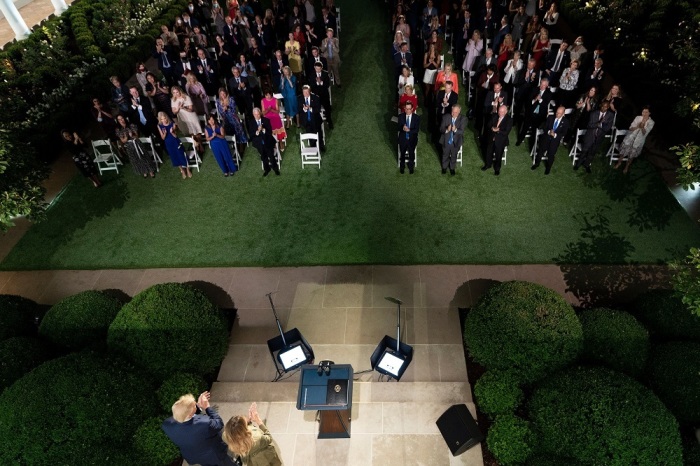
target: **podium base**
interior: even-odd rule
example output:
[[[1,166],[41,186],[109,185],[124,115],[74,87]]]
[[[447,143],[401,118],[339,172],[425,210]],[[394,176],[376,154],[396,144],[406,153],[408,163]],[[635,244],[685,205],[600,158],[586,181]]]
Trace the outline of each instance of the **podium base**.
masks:
[[[318,439],[327,439],[350,438],[351,434],[351,425],[350,410],[320,410],[320,423]]]

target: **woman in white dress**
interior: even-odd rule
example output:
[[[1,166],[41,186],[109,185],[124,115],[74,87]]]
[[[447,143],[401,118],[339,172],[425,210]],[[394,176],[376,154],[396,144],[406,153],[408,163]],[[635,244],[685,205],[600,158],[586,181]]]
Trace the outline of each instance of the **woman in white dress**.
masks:
[[[627,174],[632,161],[640,155],[645,143],[646,137],[653,128],[654,122],[650,117],[650,110],[648,106],[644,106],[641,115],[636,117],[632,123],[627,134],[624,139],[620,148],[618,160],[614,168],[618,169],[626,157],[627,161],[623,172]]]
[[[473,33],[472,38],[468,42],[465,48],[466,54],[465,58],[462,65],[462,69],[468,74],[472,69],[475,61],[481,54],[484,45],[482,40],[480,31],[476,30]]]
[[[178,120],[179,124],[178,126],[189,136],[201,134],[203,131],[197,115],[194,111],[192,99],[177,86],[173,86],[171,90],[171,107],[173,114],[175,114]]]
[[[523,62],[521,58],[521,50],[514,50],[512,58],[508,60],[503,72],[502,84],[508,95],[512,97],[513,95],[514,82],[518,73],[523,67]]]
[[[398,80],[398,95],[399,99],[404,93],[406,84],[410,84],[413,87],[415,84],[413,75],[410,68],[407,66],[402,66],[402,73]]]

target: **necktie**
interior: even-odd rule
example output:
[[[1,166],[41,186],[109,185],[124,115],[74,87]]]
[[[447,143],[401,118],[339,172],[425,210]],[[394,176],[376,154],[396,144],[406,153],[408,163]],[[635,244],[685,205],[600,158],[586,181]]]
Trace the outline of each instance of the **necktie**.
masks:
[[[163,60],[163,67],[165,68],[169,68],[170,66],[170,64],[167,57],[167,53],[164,51],[162,52]]]
[[[327,43],[328,43],[328,58],[331,59],[333,58],[333,52],[332,45],[332,41],[329,39]]]
[[[406,119],[406,125],[409,129],[410,130],[410,123],[411,118],[409,114]],[[409,138],[410,131],[406,133],[406,139],[410,139]]]
[[[405,59],[405,55],[402,51],[401,56],[403,62]]]
[[[559,68],[561,62],[561,59],[563,55],[564,54],[560,51],[558,54],[556,59],[552,71],[556,72],[560,69]]]
[[[307,111],[307,121],[310,121],[311,119],[310,102],[310,100],[307,96],[306,101],[306,106],[310,108]]]
[[[537,104],[537,105],[534,110],[533,113],[537,114],[538,112],[539,114],[540,105],[539,100]],[[541,99],[543,92],[543,91],[540,91],[539,96]]]
[[[556,119],[554,123],[553,130],[556,134],[556,131],[559,125],[559,119]]]
[[[240,78],[236,78],[237,85],[238,83],[240,86]]]
[[[142,125],[145,125],[147,122],[146,118],[142,110],[142,108],[137,99],[137,108],[139,115],[140,121]]]
[[[453,138],[454,130],[455,120],[456,119],[452,118],[452,130],[450,131],[450,135],[448,140],[448,144],[451,145],[453,144]]]

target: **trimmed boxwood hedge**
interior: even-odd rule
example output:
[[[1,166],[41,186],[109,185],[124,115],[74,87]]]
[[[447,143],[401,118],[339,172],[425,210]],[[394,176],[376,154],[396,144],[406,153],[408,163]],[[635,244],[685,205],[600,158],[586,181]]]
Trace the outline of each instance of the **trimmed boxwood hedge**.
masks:
[[[534,447],[535,437],[531,428],[530,423],[511,414],[506,414],[498,416],[490,427],[487,436],[487,444],[489,449],[501,465],[522,464],[534,451]]]
[[[71,349],[80,349],[96,343],[105,342],[108,328],[121,308],[120,301],[100,291],[88,290],[66,298],[51,307],[43,319],[39,328],[39,334],[57,345]]]
[[[133,434],[145,419],[156,415],[157,407],[153,394],[154,388],[141,373],[136,373],[126,361],[92,352],[73,353],[73,354],[44,363],[6,389],[0,396],[0,464],[47,465],[73,463],[84,461],[88,464],[135,464],[131,447]]]
[[[465,323],[465,341],[474,360],[488,369],[512,370],[523,382],[532,382],[551,372],[566,366],[577,358],[582,348],[583,336],[581,325],[571,306],[554,291],[537,284],[520,281],[511,281],[492,286],[467,316]]]
[[[172,376],[163,382],[157,392],[158,401],[164,412],[170,414],[172,410],[172,405],[178,400],[180,396],[190,393],[197,398],[199,394],[208,389],[208,384],[203,378],[194,374],[184,373],[177,373]]]
[[[653,392],[625,374],[600,367],[574,367],[545,379],[533,392],[529,405],[530,416],[538,439],[538,448],[540,453],[573,458],[586,464],[603,464],[613,466],[650,465],[682,466],[682,448],[678,424],[675,418]]]
[[[512,414],[522,401],[524,395],[522,390],[519,385],[519,378],[512,373],[507,371],[489,370],[479,378],[474,387],[474,393],[477,405],[480,411],[486,414],[491,418],[501,414]]]
[[[51,351],[44,342],[32,337],[13,337],[0,342],[0,392],[20,378],[25,374],[47,360],[51,358]]]
[[[669,340],[691,340],[700,341],[700,316],[693,314],[674,291],[666,290],[653,290],[638,297],[634,304],[637,311],[639,320],[644,323],[654,337]]]
[[[583,328],[584,342],[583,357],[588,361],[601,364],[637,377],[643,371],[649,351],[649,331],[630,314],[626,312],[603,308],[584,310],[579,316]]]
[[[648,363],[647,374],[650,386],[677,418],[682,421],[690,423],[700,423],[700,343],[690,342],[668,342],[653,347]]]
[[[202,292],[190,286],[177,283],[168,283],[153,286],[141,292],[122,308],[110,327],[108,334],[108,344],[110,348],[123,354],[162,380],[177,372],[189,372],[200,375],[209,374],[219,366],[228,349],[228,333],[227,324],[221,313]]]
[[[15,336],[31,335],[35,333],[34,318],[39,312],[39,308],[37,303],[33,301],[19,296],[11,295],[0,295],[0,341]]]
[[[546,455],[534,455],[529,458],[526,462],[526,466],[564,466],[562,465],[571,466],[580,466],[583,464],[579,462],[570,458],[557,457]]]
[[[163,420],[161,417],[153,417],[146,420],[136,431],[133,437],[133,442],[134,448],[138,455],[144,465],[153,466],[168,466],[180,457],[180,450],[167,436],[164,432],[161,427]]]

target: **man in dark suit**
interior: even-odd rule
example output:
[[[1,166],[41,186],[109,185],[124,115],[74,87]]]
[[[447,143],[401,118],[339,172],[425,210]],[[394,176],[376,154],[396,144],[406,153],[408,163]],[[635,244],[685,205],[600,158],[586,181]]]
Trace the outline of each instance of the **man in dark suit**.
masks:
[[[498,21],[499,16],[497,11],[494,7],[491,1],[486,1],[485,6],[480,15],[480,27],[484,34],[484,38],[493,38],[494,33],[497,27]]]
[[[533,59],[529,59],[525,67],[522,68],[516,75],[514,82],[515,101],[514,116],[516,120],[516,126],[522,121],[521,116],[525,107],[526,107],[527,99],[537,87],[539,80],[539,73],[536,68],[536,61]]]
[[[503,90],[503,87],[501,83],[495,83],[492,90],[489,90],[486,95],[483,105],[483,120],[485,123],[482,128],[476,128],[480,136],[482,143],[482,151],[488,146],[488,137],[491,133],[488,129],[488,124],[493,116],[498,113],[498,110],[501,105],[508,105],[509,102],[507,92]]]
[[[603,62],[602,58],[596,58],[592,67],[588,69],[586,73],[581,75],[579,79],[579,88],[586,90],[590,89],[592,87],[596,87],[599,92],[600,90],[602,81],[604,77]]]
[[[337,22],[335,16],[330,14],[329,8],[324,6],[322,9],[322,13],[321,17],[317,19],[318,23],[317,26],[317,30],[321,31],[325,31],[330,28],[332,29],[337,36]]]
[[[157,130],[157,120],[155,116],[149,99],[141,97],[136,86],[132,86],[129,88],[130,98],[130,108],[128,117],[131,122],[136,124],[139,129],[139,132],[144,136],[155,136],[159,134]]]
[[[252,114],[254,103],[252,91],[249,85],[248,78],[240,75],[240,69],[233,65],[232,70],[233,77],[228,80],[228,89],[231,95],[233,96],[237,106],[243,110],[247,118]]]
[[[307,60],[305,60],[305,68],[306,76],[312,76],[315,72],[315,65],[318,61],[322,63],[322,69],[328,73],[328,64],[326,58],[322,56],[320,52],[318,47],[311,47],[311,57]]]
[[[613,124],[614,112],[610,111],[608,101],[601,102],[600,109],[591,113],[587,127],[587,131],[583,140],[581,153],[578,160],[574,166],[574,170],[578,170],[579,166],[584,166],[587,173],[591,173],[590,165],[606,133],[610,131]]]
[[[395,81],[398,81],[398,77],[402,74],[401,73],[403,66],[407,66],[411,69],[413,61],[411,52],[408,49],[408,42],[403,42],[400,47],[400,51],[394,54],[393,58],[395,67]]]
[[[485,158],[485,164],[480,170],[485,171],[493,167],[497,177],[500,173],[503,153],[505,149],[509,144],[508,136],[512,128],[512,120],[508,113],[508,107],[504,105],[498,108],[498,113],[491,118],[490,125],[490,129],[491,135]]]
[[[490,47],[485,50],[485,54],[480,56],[475,63],[475,75],[479,76],[486,71],[489,66],[492,65],[497,66],[497,59],[494,55],[494,50]]]
[[[500,82],[499,76],[496,69],[496,65],[493,64],[488,66],[486,70],[479,76],[475,88],[474,116],[476,120],[476,127],[478,131],[483,125],[483,120],[484,116],[483,109],[487,92],[493,90],[494,84]]]
[[[325,142],[322,129],[323,122],[320,112],[321,103],[319,97],[311,93],[311,86],[305,85],[302,89],[302,95],[298,97],[299,121],[304,133],[317,133],[319,137],[321,152],[325,152]]]
[[[399,157],[400,169],[402,175],[405,171],[406,160],[405,155],[408,151],[408,165],[410,174],[414,174],[415,164],[415,150],[417,145],[420,122],[420,118],[417,114],[413,113],[413,104],[409,101],[404,105],[405,113],[400,114],[398,118],[399,133],[398,142],[400,153]]]
[[[526,103],[524,120],[516,142],[516,146],[520,145],[531,130],[540,126],[545,120],[547,116],[549,104],[552,98],[552,94],[549,88],[549,82],[546,77],[541,78],[539,88],[533,90]]]
[[[218,68],[215,60],[207,57],[207,52],[202,48],[197,49],[197,58],[192,61],[192,67],[200,83],[202,83],[206,91],[208,96],[216,96],[219,87]]]
[[[261,115],[261,110],[257,107],[253,109],[252,118],[247,120],[248,130],[250,141],[260,154],[264,169],[263,176],[267,176],[272,169],[276,175],[280,175],[280,173],[275,153],[276,144],[276,140],[272,132],[270,121]]]
[[[537,150],[535,161],[531,169],[534,170],[538,168],[543,157],[546,156],[545,167],[545,175],[550,174],[551,168],[554,162],[555,156],[564,135],[566,135],[569,128],[569,121],[565,117],[565,106],[559,106],[556,111],[555,115],[549,116],[545,124],[545,133],[540,136],[539,148]]]
[[[552,49],[548,54],[545,61],[545,70],[543,75],[548,77],[551,86],[558,86],[559,81],[562,71],[568,67],[570,63],[570,54],[568,50],[569,43],[564,39],[558,49]]]
[[[452,176],[456,174],[455,170],[457,154],[462,146],[464,129],[467,127],[467,119],[461,113],[461,107],[458,103],[451,107],[451,113],[444,116],[440,125],[440,139],[439,141],[442,146],[442,174],[446,174],[448,167]]]
[[[227,15],[225,18],[225,24],[223,28],[223,37],[225,41],[229,44],[232,49],[234,56],[238,56],[239,53],[243,50],[244,46],[243,40],[239,30],[237,26],[233,22],[231,17]]]
[[[331,113],[331,107],[329,90],[331,83],[330,78],[327,72],[323,70],[321,62],[316,62],[314,66],[314,70],[312,74],[307,74],[307,78],[309,81],[312,93],[317,95],[320,99],[320,103],[324,110],[326,120],[331,130],[334,127]]]
[[[280,50],[276,50],[273,57],[270,62],[270,73],[273,85],[274,92],[277,93],[281,92],[280,87],[282,76],[282,71],[284,67],[289,65],[288,57],[281,52]]]
[[[227,455],[227,447],[221,437],[221,432],[224,426],[224,422],[216,411],[210,407],[209,398],[209,392],[203,392],[196,403],[192,394],[182,396],[172,407],[173,416],[165,420],[162,424],[162,429],[172,442],[178,446],[183,458],[190,464],[198,464],[202,466],[234,466],[234,461]]]
[[[434,103],[435,107],[432,112],[432,117],[429,122],[429,130],[433,135],[433,141],[437,140],[441,132],[439,129],[441,123],[445,115],[450,115],[453,107],[458,101],[458,94],[453,91],[453,83],[450,81],[445,81],[445,89],[438,91]]]
[[[158,60],[158,67],[169,85],[174,85],[176,82],[175,69],[175,65],[177,61],[177,57],[175,51],[172,46],[165,44],[162,38],[158,37],[155,42],[155,49],[152,55]]]
[[[174,75],[178,82],[180,86],[184,89],[187,83],[186,78],[186,74],[194,72],[191,62],[186,58],[186,52],[180,52],[180,59],[175,65],[174,71]]]

